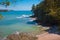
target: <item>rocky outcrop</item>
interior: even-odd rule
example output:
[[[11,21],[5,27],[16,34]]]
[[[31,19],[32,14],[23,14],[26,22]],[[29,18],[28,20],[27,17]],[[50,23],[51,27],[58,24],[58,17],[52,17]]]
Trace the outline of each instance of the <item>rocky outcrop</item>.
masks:
[[[10,35],[9,35],[5,38],[3,39],[8,40],[37,40],[38,37],[37,36],[46,32],[45,30],[50,29],[47,27],[43,27],[39,25],[40,26],[36,26],[39,28],[34,31],[30,32],[17,32],[17,31]]]
[[[20,33],[18,34],[13,34],[8,36],[6,40],[37,40],[37,36],[36,38],[34,35],[27,33]]]

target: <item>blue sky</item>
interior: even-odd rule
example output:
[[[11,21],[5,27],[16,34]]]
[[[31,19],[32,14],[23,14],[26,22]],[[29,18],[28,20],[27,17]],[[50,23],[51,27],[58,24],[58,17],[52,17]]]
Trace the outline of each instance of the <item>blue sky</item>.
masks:
[[[6,8],[5,7],[5,6],[0,5],[0,9],[5,9],[16,10],[31,10],[32,5],[35,4],[35,5],[41,2],[43,0],[16,0],[16,2],[14,4],[12,0],[8,0],[11,2],[11,5]],[[1,3],[2,0],[0,0]]]

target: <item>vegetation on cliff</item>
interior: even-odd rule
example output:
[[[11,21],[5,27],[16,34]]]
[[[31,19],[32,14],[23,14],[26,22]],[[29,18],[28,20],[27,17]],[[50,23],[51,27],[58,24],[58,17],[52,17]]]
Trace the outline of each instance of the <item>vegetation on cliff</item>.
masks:
[[[38,18],[37,19],[38,24],[51,25],[56,25],[60,27],[59,24],[60,26],[60,0],[45,0],[43,1],[35,6],[35,5],[32,6],[32,10],[34,14],[33,16]]]

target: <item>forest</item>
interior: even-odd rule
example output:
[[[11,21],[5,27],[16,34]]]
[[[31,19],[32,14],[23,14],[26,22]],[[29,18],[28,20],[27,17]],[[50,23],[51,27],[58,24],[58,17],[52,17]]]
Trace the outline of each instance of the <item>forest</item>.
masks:
[[[33,4],[32,9],[32,13],[33,11],[34,15],[30,17],[36,17],[37,18],[36,21],[39,25],[42,24],[46,26],[50,26],[54,25],[58,27],[58,30],[60,30],[60,0],[45,0],[40,3],[36,5]]]

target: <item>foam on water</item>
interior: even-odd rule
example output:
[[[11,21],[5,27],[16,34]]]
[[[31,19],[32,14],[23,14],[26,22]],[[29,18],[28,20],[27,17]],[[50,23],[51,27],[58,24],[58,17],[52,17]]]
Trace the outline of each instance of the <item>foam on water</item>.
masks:
[[[32,15],[22,15],[18,17],[15,18],[27,18],[31,16]]]

